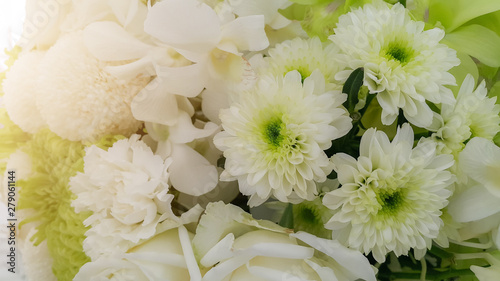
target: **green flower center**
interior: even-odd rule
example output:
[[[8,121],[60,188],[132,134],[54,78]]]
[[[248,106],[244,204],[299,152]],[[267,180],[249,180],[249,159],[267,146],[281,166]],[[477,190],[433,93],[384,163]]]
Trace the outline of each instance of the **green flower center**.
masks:
[[[286,126],[285,125],[281,119],[277,117],[274,117],[264,125],[264,132],[263,134],[267,143],[274,147],[279,147],[283,141],[284,137],[282,133]]]
[[[321,198],[317,197],[314,201],[305,201],[301,203],[293,205],[293,227],[295,231],[306,231],[315,235],[319,237],[326,238],[331,238],[331,231],[324,228],[324,225],[329,217],[333,216],[333,212],[322,204]]]
[[[393,215],[396,214],[401,207],[401,206],[404,205],[405,198],[403,190],[399,188],[399,189],[390,191],[384,190],[380,191],[377,196],[377,200],[381,207],[382,207],[379,213],[385,214],[389,214]]]
[[[298,71],[301,76],[301,82],[304,83],[304,80],[311,75],[312,71],[311,73],[310,67],[306,66],[290,66],[285,72],[284,74],[294,70]]]
[[[399,42],[393,42],[389,44],[385,50],[385,54],[388,59],[391,60],[395,60],[404,65],[405,64],[407,63],[412,59],[414,51],[411,47],[406,46],[406,44],[403,44]]]
[[[318,218],[316,213],[310,208],[304,207],[298,215],[299,215],[302,220],[308,223],[315,224],[320,222],[322,221]]]

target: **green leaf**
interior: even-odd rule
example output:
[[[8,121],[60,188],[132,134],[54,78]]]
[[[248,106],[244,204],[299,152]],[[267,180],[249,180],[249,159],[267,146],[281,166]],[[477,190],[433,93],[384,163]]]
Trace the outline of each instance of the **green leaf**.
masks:
[[[342,92],[348,95],[347,99],[344,103],[344,107],[348,108],[349,113],[352,113],[356,104],[358,103],[358,94],[360,89],[363,84],[364,76],[364,68],[358,68],[352,72],[346,81],[343,87]]]
[[[495,32],[500,36],[500,11],[490,13],[474,19],[468,22],[467,25],[474,24],[478,24],[488,28]]]
[[[496,104],[500,104],[500,81],[497,81],[491,88],[488,93],[488,96],[491,97],[497,97]]]
[[[293,4],[291,5],[285,9],[279,10],[280,13],[288,19],[302,21],[305,17],[308,10],[308,6],[297,4]]]
[[[476,58],[486,65],[493,67],[500,67],[500,37],[493,31],[483,26],[477,25],[468,25],[470,26],[465,26],[458,29],[453,32],[446,35],[442,42],[446,44],[457,51],[465,53]]]
[[[447,31],[447,32],[451,32],[465,23],[473,19],[486,14],[500,10],[500,1],[494,0],[436,0],[431,2],[429,8],[429,22],[434,24],[440,21]]]

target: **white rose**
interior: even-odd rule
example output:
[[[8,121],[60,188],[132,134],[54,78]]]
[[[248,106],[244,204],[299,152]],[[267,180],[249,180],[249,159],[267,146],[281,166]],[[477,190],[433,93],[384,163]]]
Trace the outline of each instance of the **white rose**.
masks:
[[[190,245],[192,234],[187,232],[188,231],[182,226],[179,228],[172,229],[157,235],[143,243],[129,250],[127,253],[113,256],[102,257],[95,261],[87,263],[83,266],[73,280],[75,281],[83,280],[88,281],[106,280],[135,281],[148,281],[161,280],[176,281],[195,280],[201,276]]]
[[[305,232],[292,233],[288,230],[268,221],[253,219],[250,214],[233,205],[226,205],[221,202],[209,204],[199,223],[193,242],[193,247],[200,264],[208,269],[202,280],[209,281],[274,280],[278,281],[289,280],[313,280],[317,281],[338,280],[376,280],[374,270],[366,258],[360,253],[340,245],[337,241],[322,239]]]

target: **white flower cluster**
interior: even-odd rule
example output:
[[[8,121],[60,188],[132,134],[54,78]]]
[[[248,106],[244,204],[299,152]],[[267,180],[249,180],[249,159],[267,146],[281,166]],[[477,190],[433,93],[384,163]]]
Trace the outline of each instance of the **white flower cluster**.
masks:
[[[34,162],[44,162],[36,147],[58,152],[59,144],[73,154],[55,159],[70,167],[58,185],[73,216],[75,238],[82,264],[57,265],[57,270],[41,269],[62,260],[67,245],[56,245],[39,226],[35,207],[25,202],[51,191],[43,190],[36,194],[20,193],[21,209],[25,208],[32,226],[21,238],[26,262],[33,265],[40,256],[50,256],[29,270],[29,278],[66,279],[61,272],[71,270],[74,280],[157,280],[228,281],[257,280],[374,281],[393,272],[407,273],[397,260],[405,254],[421,261],[422,281],[428,264],[437,267],[431,274],[459,268],[445,255],[431,253],[434,242],[451,254],[451,260],[484,258],[491,266],[487,269],[473,265],[466,274],[474,273],[482,281],[499,272],[494,250],[500,248],[500,149],[497,145],[500,126],[497,74],[500,61],[488,60],[479,69],[469,55],[480,61],[489,56],[456,48],[462,64],[452,43],[470,28],[477,28],[484,20],[473,21],[451,36],[450,20],[439,22],[432,13],[424,24],[417,14],[440,5],[408,1],[408,8],[394,1],[186,0],[59,0],[48,21],[30,34],[30,27],[48,7],[46,0],[27,0],[27,26],[19,45],[23,48],[0,79],[3,93],[0,119],[0,170],[4,182],[10,169],[19,168],[19,181],[32,190],[38,179],[52,179]],[[487,253],[452,253],[451,245],[462,247],[487,249]],[[61,215],[54,201],[45,209],[58,220]]]
[[[85,224],[91,226],[83,245],[87,254],[94,260],[103,254],[110,254],[117,251],[124,252],[142,240],[152,237],[157,231],[158,224],[168,219],[176,219],[170,205],[174,196],[168,193],[168,168],[172,159],[162,160],[160,156],[155,156],[149,147],[139,139],[139,135],[133,135],[130,139],[120,140],[106,151],[95,146],[88,148],[84,160],[85,164],[84,173],[79,173],[70,180],[71,191],[78,196],[72,203],[76,212],[91,211],[92,215],[85,220]]]

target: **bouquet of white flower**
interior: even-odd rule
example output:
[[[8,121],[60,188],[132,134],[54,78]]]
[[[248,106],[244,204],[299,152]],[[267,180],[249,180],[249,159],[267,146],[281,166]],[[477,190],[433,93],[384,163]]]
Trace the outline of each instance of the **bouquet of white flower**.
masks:
[[[438,280],[487,281],[500,280],[500,104],[500,1],[488,0],[178,0],[27,0],[24,31],[15,48],[7,51],[9,68],[0,76],[2,100],[0,111],[0,162],[1,198],[7,211],[7,250],[3,263],[10,275],[22,274],[27,280],[116,280],[225,281]]]

